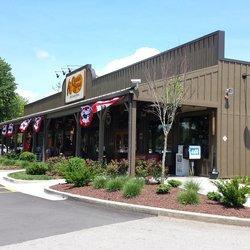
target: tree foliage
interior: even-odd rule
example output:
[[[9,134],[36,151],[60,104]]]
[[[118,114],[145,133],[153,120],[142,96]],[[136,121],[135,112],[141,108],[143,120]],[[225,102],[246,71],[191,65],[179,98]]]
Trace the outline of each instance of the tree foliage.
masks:
[[[0,58],[0,122],[20,116],[23,114],[24,106],[27,102],[24,98],[15,93],[16,87],[15,79],[11,71],[11,67],[4,59]]]

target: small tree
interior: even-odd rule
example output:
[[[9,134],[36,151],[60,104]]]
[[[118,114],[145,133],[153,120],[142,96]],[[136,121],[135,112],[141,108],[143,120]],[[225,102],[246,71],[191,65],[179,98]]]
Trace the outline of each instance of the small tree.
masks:
[[[156,70],[150,70],[148,67],[145,71],[146,80],[148,87],[150,93],[153,98],[152,113],[156,115],[160,121],[162,128],[164,137],[164,141],[162,161],[161,183],[164,183],[165,175],[165,170],[166,154],[168,143],[168,136],[173,124],[178,109],[181,105],[185,98],[186,88],[184,88],[185,77],[186,73],[186,58],[184,57],[177,66],[171,62],[167,62],[163,60],[161,64],[161,77],[156,77]]]

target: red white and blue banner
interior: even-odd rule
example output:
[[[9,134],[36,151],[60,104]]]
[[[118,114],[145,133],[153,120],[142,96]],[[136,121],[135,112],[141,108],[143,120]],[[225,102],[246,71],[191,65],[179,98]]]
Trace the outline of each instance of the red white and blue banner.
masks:
[[[14,131],[14,124],[12,123],[8,125],[7,136],[10,137],[13,135]]]
[[[4,125],[2,129],[2,135],[5,136],[7,135],[8,125]]]
[[[110,106],[115,104],[119,102],[123,97],[115,97],[115,98],[108,100],[102,101],[98,101],[92,105],[93,114],[94,113],[96,113],[100,111],[109,107]]]
[[[118,103],[123,97],[115,97],[115,98],[108,100],[102,101],[98,101],[92,105],[93,106],[88,105],[81,107],[80,120],[80,122],[81,126],[86,127],[88,127],[91,123],[93,119],[93,115],[98,112]]]
[[[20,125],[19,129],[21,133],[24,133],[28,127],[32,119],[30,118],[31,119],[27,119],[23,121]]]
[[[93,114],[92,107],[88,105],[81,107],[80,120],[80,122],[81,126],[86,127],[88,127],[91,123],[93,119]]]
[[[34,119],[33,128],[36,133],[38,133],[40,131],[42,120],[43,119],[40,115],[39,117],[35,117]]]

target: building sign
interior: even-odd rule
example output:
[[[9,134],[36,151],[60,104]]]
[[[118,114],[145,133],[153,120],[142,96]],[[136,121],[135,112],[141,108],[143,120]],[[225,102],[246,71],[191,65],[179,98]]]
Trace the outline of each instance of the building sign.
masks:
[[[201,159],[201,147],[199,146],[195,146],[191,145],[193,146],[189,146],[189,159]]]
[[[66,85],[65,102],[67,103],[71,102],[84,98],[85,94],[84,92],[85,82],[85,69],[84,69],[80,71],[67,77],[66,80]]]

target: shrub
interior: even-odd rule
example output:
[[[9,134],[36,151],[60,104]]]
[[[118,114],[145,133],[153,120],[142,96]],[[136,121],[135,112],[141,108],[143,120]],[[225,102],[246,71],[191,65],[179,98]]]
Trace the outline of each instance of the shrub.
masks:
[[[26,152],[22,152],[19,157],[20,160],[32,162],[36,161],[36,155],[30,152],[24,151]]]
[[[237,177],[237,178],[241,184],[250,185],[250,176],[244,176],[240,177]]]
[[[116,161],[118,160],[113,160],[107,165],[106,170],[108,175],[112,176],[123,175],[127,173],[128,169],[128,161],[126,160]]]
[[[129,180],[124,184],[122,192],[123,192],[123,196],[127,198],[135,197],[139,195],[141,192],[143,188],[143,182],[141,180],[135,179],[131,179]]]
[[[107,177],[103,176],[96,176],[94,179],[92,184],[95,189],[98,189],[105,188],[108,180]]]
[[[247,198],[247,196],[250,192],[250,188],[246,186],[240,186],[239,181],[237,178],[234,179],[230,181],[218,181],[213,183],[217,186],[219,192],[223,195],[222,196],[221,200],[225,206],[232,207],[242,207],[245,202],[246,202]]]
[[[178,180],[172,179],[173,180],[168,180],[168,184],[173,187],[178,187],[182,185],[182,182]]]
[[[12,159],[5,158],[2,162],[1,164],[4,166],[14,166],[16,163],[16,161]]]
[[[164,194],[169,193],[171,189],[171,185],[167,184],[160,184],[157,188],[156,193],[159,194]]]
[[[136,176],[140,177],[144,177],[144,178],[148,176],[147,163],[146,161],[142,160],[137,160],[136,163],[135,170]]]
[[[40,162],[32,162],[34,163],[30,163],[26,168],[26,173],[29,175],[44,175],[48,169],[48,168],[47,164]]]
[[[46,164],[47,162],[48,168],[48,175],[55,176],[55,175],[57,176],[61,176],[63,175],[62,171],[63,173],[64,168],[61,168],[62,165],[66,159],[64,158],[66,157],[59,156],[57,157],[51,157],[47,160]]]
[[[5,156],[7,159],[18,160],[20,155],[15,153],[6,153]]]
[[[158,178],[161,176],[162,166],[161,167],[161,162],[154,160],[149,160],[145,163],[147,164],[147,169],[148,175],[150,175],[157,179]],[[168,171],[167,167],[166,166],[166,175]]]
[[[95,161],[88,159],[86,159],[86,163],[89,168],[91,172],[92,178],[93,180],[96,176],[105,175],[106,175],[106,170],[105,168],[102,164],[101,165],[99,161]]]
[[[89,168],[87,167],[86,163],[83,159],[76,157],[72,157],[74,158],[70,158],[67,162],[66,160],[65,165],[64,175],[67,183],[72,183],[76,186],[78,187],[87,185],[90,182],[91,178],[91,172]]]
[[[220,193],[216,192],[208,192],[207,194],[207,198],[210,200],[216,201],[220,201],[222,197],[222,195]]]
[[[121,190],[123,187],[125,183],[128,179],[128,177],[124,177],[120,176],[121,177],[116,177],[111,179],[107,181],[106,188],[107,190],[111,192]]]
[[[183,191],[179,194],[178,199],[179,203],[186,205],[189,204],[199,204],[200,200],[199,202],[199,196],[197,192],[193,189],[189,189],[184,191]]]
[[[21,167],[23,168],[27,168],[27,166],[28,166],[33,163],[31,163],[31,162],[19,160],[17,164]]]
[[[200,183],[196,182],[197,181],[189,180],[191,181],[186,181],[184,184],[184,188],[187,190],[193,190],[197,192],[200,190]]]

